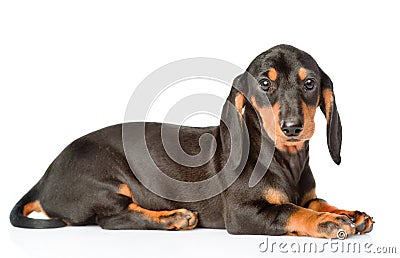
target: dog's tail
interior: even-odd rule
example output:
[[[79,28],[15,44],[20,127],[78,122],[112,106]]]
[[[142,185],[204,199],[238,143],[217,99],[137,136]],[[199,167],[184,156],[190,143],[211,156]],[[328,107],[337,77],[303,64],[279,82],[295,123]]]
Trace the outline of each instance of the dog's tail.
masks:
[[[21,198],[17,203],[12,210],[10,214],[10,221],[13,226],[23,228],[39,229],[50,228],[54,228],[63,227],[68,225],[61,220],[57,218],[47,219],[35,219],[27,217],[31,212],[40,210],[41,208],[40,204],[37,198],[38,196],[37,185],[35,185],[30,191]]]

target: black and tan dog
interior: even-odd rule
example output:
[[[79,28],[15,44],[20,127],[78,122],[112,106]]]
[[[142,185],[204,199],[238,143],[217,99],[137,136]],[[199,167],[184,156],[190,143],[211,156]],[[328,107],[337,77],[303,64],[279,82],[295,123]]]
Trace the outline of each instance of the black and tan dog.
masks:
[[[106,229],[164,229],[185,230],[197,227],[214,228],[226,228],[230,234],[296,235],[329,238],[336,238],[341,231],[350,236],[358,233],[363,234],[372,231],[373,219],[363,212],[341,210],[318,198],[315,192],[315,182],[309,164],[309,140],[314,132],[314,115],[319,106],[327,119],[327,140],[330,153],[335,163],[340,164],[341,134],[341,124],[334,97],[332,82],[310,55],[291,46],[279,45],[257,56],[248,68],[246,73],[236,78],[228,99],[238,110],[232,114],[223,110],[222,116],[237,128],[241,128],[243,122],[248,129],[250,147],[244,168],[239,177],[228,189],[209,199],[193,202],[178,202],[165,199],[148,190],[137,180],[128,163],[122,140],[122,125],[111,126],[84,136],[73,142],[55,159],[39,182],[16,204],[10,215],[12,225],[25,228],[54,228],[69,225],[82,225],[97,224]],[[227,160],[226,153],[231,151],[229,133],[222,121],[220,126],[202,128],[180,127],[180,138],[183,150],[192,155],[199,152],[198,140],[201,134],[208,133],[214,136],[217,144],[215,154],[210,161],[199,167],[184,167],[171,160],[161,146],[160,123],[146,123],[146,130],[152,135],[148,140],[149,150],[155,158],[155,162],[169,176],[182,181],[200,181],[215,175]],[[275,148],[272,161],[265,174],[253,188],[248,183],[263,144],[273,145],[275,141]],[[28,218],[32,211],[44,212],[50,219],[46,220]],[[146,171],[146,164],[137,164],[134,169]],[[250,77],[255,78],[257,85],[249,83]],[[248,98],[244,98],[244,92],[250,92]],[[135,149],[136,154],[140,156],[141,149]],[[133,127],[139,125],[144,123],[132,123]]]

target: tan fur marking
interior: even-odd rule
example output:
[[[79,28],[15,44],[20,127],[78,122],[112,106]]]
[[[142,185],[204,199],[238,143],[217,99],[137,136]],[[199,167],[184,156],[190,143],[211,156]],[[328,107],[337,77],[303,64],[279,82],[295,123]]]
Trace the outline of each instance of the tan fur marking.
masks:
[[[333,94],[331,90],[329,89],[323,89],[322,92],[322,96],[323,96],[326,113],[326,118],[328,124],[330,120],[331,107],[334,100]]]
[[[307,209],[301,208],[290,216],[287,222],[286,229],[289,235],[308,236],[309,234],[310,229],[311,225],[316,218],[317,214],[315,211],[312,211]]]
[[[241,93],[237,93],[236,97],[235,98],[235,106],[240,116],[241,118],[243,113],[243,108],[245,100],[244,95]]]
[[[330,216],[329,213],[321,215],[317,212],[312,210],[303,208],[299,208],[299,210],[292,214],[289,218],[286,227],[287,232],[288,235],[305,236],[321,237],[325,237],[324,235],[318,232],[318,223],[327,219],[328,216]]]
[[[278,75],[277,71],[273,68],[271,68],[268,72],[267,74],[269,79],[273,81],[274,81],[276,80]]]
[[[174,212],[174,210],[158,211],[154,211],[145,209],[134,203],[131,203],[128,208],[129,210],[137,212],[142,214],[149,219],[150,219],[158,223],[161,223],[161,217],[166,217],[172,215]]]
[[[295,142],[288,142],[289,137],[283,134],[280,128],[279,121],[279,116],[280,106],[279,102],[275,103],[272,107],[265,107],[267,106],[260,107],[257,103],[254,96],[251,97],[251,102],[253,106],[258,112],[262,120],[262,124],[264,129],[268,135],[275,143],[276,148],[282,151],[288,152],[292,154],[296,153],[303,148],[305,141],[310,139],[313,134],[315,129],[314,116],[316,111],[316,107],[312,106],[307,106],[304,102],[302,103],[305,123],[304,124],[304,129],[301,134],[297,138],[301,141]],[[275,126],[275,131],[272,130]]]
[[[300,139],[304,140],[308,140],[313,136],[315,129],[315,125],[314,118],[316,111],[316,107],[314,106],[309,106],[304,102],[302,102],[302,106],[304,118],[304,121],[303,130],[299,136]]]
[[[254,96],[253,97],[252,95],[251,100],[253,106],[258,112],[261,117],[262,121],[262,125],[264,129],[267,133],[270,138],[274,141],[276,140],[275,133],[272,129],[274,128],[275,120],[274,115],[277,109],[279,113],[279,103],[275,104],[272,108],[270,107],[260,107],[257,103]],[[274,111],[275,108],[275,112]]]
[[[24,216],[28,216],[33,212],[38,212],[42,213],[46,216],[49,217],[43,209],[41,205],[39,200],[35,200],[37,201],[30,202],[24,205],[23,210],[23,214]]]
[[[368,215],[363,212],[355,211],[356,210],[351,211],[340,209],[336,207],[331,205],[325,201],[321,200],[317,200],[310,203],[309,208],[317,212],[326,212],[334,214],[342,215],[346,215],[347,217],[352,218],[353,222],[358,226],[359,226],[364,223],[366,223],[365,229],[361,231],[359,231],[360,234],[364,234],[364,233],[369,231],[370,230],[373,223],[373,221],[371,217],[365,217]]]
[[[334,211],[336,211],[339,209],[334,206],[333,206],[322,200],[317,200],[319,201],[315,201],[311,202],[308,208],[315,211],[320,212],[330,212],[337,213]]]
[[[128,185],[124,184],[120,184],[118,194],[120,194],[126,196],[130,198],[132,198],[132,194],[130,188],[129,189]]]
[[[317,198],[316,192],[314,187],[313,189],[312,189],[308,192],[304,194],[301,202],[301,206],[303,206],[308,202],[313,199]]]
[[[188,211],[185,209],[168,210],[158,211],[148,210],[134,203],[131,203],[128,207],[129,210],[137,212],[141,214],[146,218],[160,224],[165,223],[169,216],[171,216],[177,213],[182,213],[187,214]],[[183,228],[180,229],[186,230],[194,228],[197,224],[196,222],[195,224],[189,227]],[[172,229],[177,226],[180,226],[178,225],[172,224],[168,229]]]
[[[354,227],[348,223],[343,223],[343,218],[338,220],[342,215],[326,212],[317,212],[313,210],[299,207],[299,209],[290,216],[287,222],[286,227],[287,235],[305,236],[309,236],[323,238],[338,238],[338,232],[337,228],[330,229],[326,230],[320,226],[326,223],[331,223],[335,224],[340,228],[344,230],[348,235],[352,235],[356,233],[355,227]]]
[[[307,73],[306,69],[302,67],[302,69],[301,67],[298,71],[298,75],[301,80],[303,80],[307,77]]]
[[[276,146],[279,150],[287,152],[291,154],[295,154],[303,148],[304,144],[304,142],[290,143],[289,144],[283,143],[279,141],[276,144]]]
[[[289,203],[289,199],[287,195],[283,192],[277,189],[273,188],[269,188],[265,191],[264,196],[265,198],[268,203],[273,204],[280,204]]]
[[[137,201],[132,194],[132,193],[128,185],[126,184],[120,184],[119,189],[117,193],[130,198],[132,199],[133,203],[137,203]]]
[[[311,202],[308,208],[317,212],[327,212],[342,215],[347,215],[350,219],[351,217],[355,218],[360,216],[357,216],[356,211],[349,211],[340,209],[330,204],[323,200],[317,200],[312,202]],[[362,217],[362,220],[364,220],[364,216],[363,215],[359,217]],[[356,224],[360,224],[362,222],[357,223],[356,221]]]

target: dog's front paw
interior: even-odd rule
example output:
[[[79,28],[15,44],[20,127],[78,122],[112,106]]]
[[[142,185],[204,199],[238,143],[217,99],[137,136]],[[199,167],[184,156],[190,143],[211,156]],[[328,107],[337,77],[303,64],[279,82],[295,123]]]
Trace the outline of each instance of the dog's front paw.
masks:
[[[352,222],[350,218],[346,216],[330,213],[321,213],[318,220],[317,227],[317,237],[332,238],[344,239],[353,235],[356,233],[356,224]]]
[[[372,217],[368,215],[364,212],[361,212],[357,210],[355,211],[338,210],[333,212],[334,213],[342,215],[345,215],[350,218],[352,222],[356,224],[356,232],[361,234],[365,234],[370,232],[372,231],[374,222]]]

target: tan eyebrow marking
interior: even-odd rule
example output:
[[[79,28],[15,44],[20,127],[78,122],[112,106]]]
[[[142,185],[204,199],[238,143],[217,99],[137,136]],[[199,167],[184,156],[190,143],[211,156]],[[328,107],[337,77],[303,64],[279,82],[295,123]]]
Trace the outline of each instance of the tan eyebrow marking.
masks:
[[[306,69],[302,67],[302,69],[301,67],[298,71],[298,75],[301,80],[304,80],[306,78],[307,74],[307,73]]]
[[[268,71],[267,75],[270,80],[274,81],[276,80],[278,75],[277,71],[273,68],[272,68]]]

